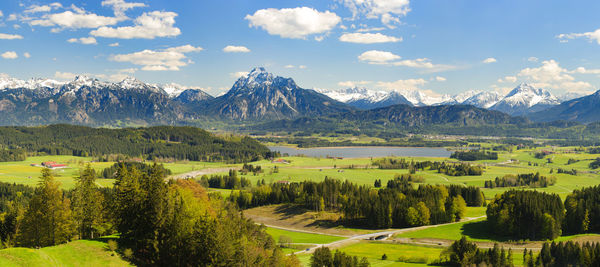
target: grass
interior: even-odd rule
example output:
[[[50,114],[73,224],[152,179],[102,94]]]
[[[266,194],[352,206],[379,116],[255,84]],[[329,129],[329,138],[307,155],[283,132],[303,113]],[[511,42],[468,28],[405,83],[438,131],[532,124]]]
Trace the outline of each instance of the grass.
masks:
[[[300,243],[321,244],[327,244],[336,241],[341,240],[346,238],[343,237],[320,234],[316,234],[299,232],[289,231],[275,228],[267,227],[266,232],[273,237],[273,239],[277,242],[279,241],[279,237],[283,235],[291,238],[293,243]]]
[[[439,256],[443,249],[430,247],[388,243],[382,242],[365,241],[339,249],[339,250],[353,256],[358,256],[359,258],[366,257],[373,266],[392,266],[389,264],[394,264],[393,266],[402,266],[397,264],[400,258],[402,262],[412,264],[422,264],[424,265],[439,258]],[[380,260],[383,254],[387,255],[387,260]]]
[[[84,240],[80,240],[65,244],[38,249],[22,248],[12,248],[0,250],[0,266],[92,266],[133,266],[121,258],[118,254],[108,251],[106,243],[100,241]]]

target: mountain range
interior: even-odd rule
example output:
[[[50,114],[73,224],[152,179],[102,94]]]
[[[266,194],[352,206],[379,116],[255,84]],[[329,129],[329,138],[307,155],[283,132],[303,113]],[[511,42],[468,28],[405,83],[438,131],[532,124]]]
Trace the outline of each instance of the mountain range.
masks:
[[[380,120],[407,126],[441,122],[458,122],[469,124],[510,122],[509,116],[526,116],[535,121],[570,120],[589,122],[598,120],[599,98],[597,94],[563,102],[547,91],[523,83],[504,96],[496,92],[478,91],[468,91],[457,95],[431,96],[417,90],[375,91],[362,88],[353,88],[337,91],[317,89],[304,89],[298,86],[293,79],[281,77],[269,73],[263,68],[255,68],[246,75],[238,79],[227,93],[215,98],[199,89],[186,88],[175,84],[160,85],[145,83],[131,77],[115,83],[105,82],[84,76],[78,76],[70,82],[61,82],[50,79],[19,80],[0,75],[0,125],[37,125],[59,123],[68,123],[95,126],[166,125],[188,125],[209,120],[217,120],[237,122],[259,122],[289,119],[325,117],[335,118],[340,116],[353,119]],[[508,114],[506,119],[498,114]],[[453,108],[431,108],[445,106]]]
[[[522,83],[505,95],[499,93],[494,91],[468,91],[455,95],[444,95],[440,96],[428,95],[418,90],[377,91],[364,88],[351,88],[340,90],[330,90],[316,89],[316,91],[360,109],[371,109],[388,106],[396,104],[407,104],[417,107],[437,105],[471,105],[482,108],[500,111],[515,116],[520,116],[543,110],[561,103],[558,97],[543,89],[536,88],[526,83]],[[582,96],[574,94],[569,94],[561,97],[562,101],[570,100]]]

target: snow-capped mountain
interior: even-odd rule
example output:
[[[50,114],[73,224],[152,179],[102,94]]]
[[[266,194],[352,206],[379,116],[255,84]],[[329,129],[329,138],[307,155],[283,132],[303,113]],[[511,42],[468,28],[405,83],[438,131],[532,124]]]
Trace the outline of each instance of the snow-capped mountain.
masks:
[[[482,108],[486,108],[487,109],[491,107],[501,100],[502,100],[503,96],[503,95],[495,91],[481,91],[481,92],[474,95],[468,98],[461,102],[461,104],[466,105],[471,105]]]
[[[329,97],[312,90],[303,89],[298,86],[293,79],[276,76],[268,72],[264,68],[260,67],[254,69],[245,76],[238,79],[230,90],[225,94],[216,98],[208,103],[205,113],[229,119],[238,120],[277,119],[293,118],[304,116],[319,116],[354,110],[352,108]]]
[[[435,105],[445,101],[450,97],[448,96],[441,96],[429,95],[421,91],[415,90],[382,91],[372,90],[364,88],[358,88],[351,88],[339,90],[315,89],[314,90],[320,93],[328,96],[335,100],[349,104],[364,109],[368,109],[397,104],[406,104],[414,106],[422,106]]]
[[[526,83],[522,83],[507,94],[504,98],[493,105],[490,109],[504,112],[511,115],[521,115],[542,110],[560,104],[560,102],[556,96],[545,90],[540,88],[536,88]]]
[[[438,104],[442,105],[452,105],[461,104],[465,102],[468,99],[483,92],[484,91],[476,90],[470,90],[452,96],[446,95],[442,96],[444,97],[442,98],[447,99],[442,102]]]
[[[12,89],[21,88],[31,89],[42,88],[56,88],[61,86],[65,83],[54,80],[50,79],[39,79],[41,78],[26,80],[28,81],[16,79],[5,75],[0,75],[0,90]]]

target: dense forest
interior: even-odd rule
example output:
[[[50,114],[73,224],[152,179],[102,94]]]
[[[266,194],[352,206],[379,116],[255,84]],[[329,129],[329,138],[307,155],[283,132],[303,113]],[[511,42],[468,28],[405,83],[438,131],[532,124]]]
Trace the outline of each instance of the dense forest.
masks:
[[[479,249],[475,243],[467,240],[465,236],[456,241],[441,254],[439,262],[440,265],[459,266],[483,266],[506,267],[510,267],[514,266],[513,261],[513,255],[511,250],[506,250],[495,243],[493,248],[485,250],[483,249]]]
[[[134,167],[135,168],[140,171],[145,172],[149,172],[152,167],[152,165],[147,164],[139,162],[124,161],[115,163],[111,166],[104,169],[100,172],[99,177],[104,178],[110,179],[114,179],[118,173],[118,170],[124,167],[131,171]],[[172,171],[166,168],[161,163],[156,166],[166,175],[171,175]]]
[[[360,186],[350,182],[327,178],[321,182],[310,181],[287,183],[282,182],[258,186],[249,190],[235,191],[228,197],[242,209],[265,205],[285,203],[292,203],[301,205],[310,210],[317,211],[332,211],[341,212],[345,221],[371,228],[407,227],[443,223],[457,221],[464,217],[466,206],[483,206],[485,202],[482,191],[476,187],[465,187],[458,185],[443,186],[421,185],[416,189],[410,181],[410,178],[405,175],[388,181],[385,188],[377,189],[367,186]]]
[[[194,180],[180,180],[164,183],[165,174],[163,169],[156,164],[141,171],[134,166],[128,167],[123,164],[117,171],[114,189],[102,191],[97,187],[95,171],[88,165],[81,173],[73,190],[62,192],[50,169],[43,169],[39,184],[35,189],[18,185],[0,184],[2,205],[0,227],[3,246],[45,247],[64,243],[76,239],[90,239],[119,232],[118,249],[125,258],[138,265],[151,266],[300,266],[296,258],[285,256],[262,226],[244,218],[237,209],[218,195],[210,195]]]
[[[581,190],[575,190],[569,195],[567,197],[565,201],[566,214],[565,221],[565,231],[569,233],[579,233],[596,232],[600,231],[600,186],[582,188]]]
[[[513,189],[496,196],[488,205],[487,210],[487,218],[490,230],[500,235],[521,240],[527,239],[532,240],[536,240],[553,239],[561,235],[562,231],[561,227],[565,216],[565,211],[563,203],[558,195],[534,191],[518,190]]]
[[[454,158],[463,161],[470,161],[489,160],[497,160],[498,158],[498,153],[496,152],[474,151],[458,151],[453,153],[450,157],[450,158]]]
[[[534,188],[543,187],[547,187],[556,184],[556,177],[552,176],[552,177],[541,176],[538,171],[538,173],[523,174],[511,175],[506,175],[501,178],[497,177],[493,180],[485,181],[485,188],[506,187],[521,187],[525,186]]]
[[[52,125],[37,127],[0,127],[0,152],[0,160],[11,160],[23,158],[21,150],[31,154],[68,155],[79,156],[94,156],[98,157],[113,154],[119,154],[151,160],[162,159],[203,161],[221,161],[242,162],[253,161],[274,156],[267,147],[248,137],[232,136],[223,137],[214,135],[201,129],[190,127],[161,126],[145,128],[129,128],[117,129],[95,128],[67,125]]]
[[[524,256],[523,265],[527,267],[536,267],[540,266],[547,267],[576,266],[600,266],[600,243],[580,243],[569,241],[565,242],[560,242],[544,243],[541,250],[537,256],[535,256],[532,250],[525,249],[523,253]]]

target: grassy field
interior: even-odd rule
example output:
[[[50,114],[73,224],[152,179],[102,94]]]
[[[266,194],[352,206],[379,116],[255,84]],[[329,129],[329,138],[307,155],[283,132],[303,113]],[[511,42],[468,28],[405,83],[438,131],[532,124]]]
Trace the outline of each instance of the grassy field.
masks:
[[[345,247],[339,250],[351,255],[356,256],[360,258],[364,257],[368,258],[372,266],[410,266],[408,264],[414,264],[425,265],[438,258],[443,249],[430,247],[399,244],[380,242],[365,241]],[[384,253],[388,256],[387,260],[382,260],[381,258]]]
[[[278,243],[280,236],[284,235],[291,238],[292,242],[290,243],[298,243],[319,244],[325,244],[344,239],[346,238],[342,237],[327,235],[317,234],[298,232],[290,231],[268,227],[267,226],[266,232],[273,237],[273,239]]]
[[[39,249],[21,248],[12,248],[0,250],[0,266],[72,266],[76,267],[81,266],[99,267],[110,266],[133,266],[122,259],[118,254],[108,251],[106,243],[100,241],[80,240],[65,244],[51,247],[47,247]]]

